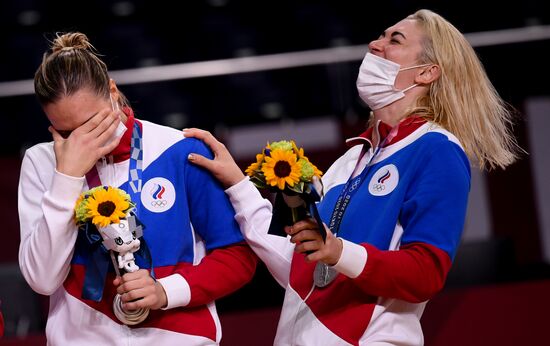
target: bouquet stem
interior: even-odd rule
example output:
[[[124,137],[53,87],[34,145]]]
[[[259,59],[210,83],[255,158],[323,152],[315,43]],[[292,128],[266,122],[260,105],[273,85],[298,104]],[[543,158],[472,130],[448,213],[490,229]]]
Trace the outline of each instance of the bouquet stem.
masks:
[[[306,218],[305,208],[305,204],[303,198],[299,195],[289,195],[282,193],[284,201],[290,209],[292,222],[293,224],[297,222]]]
[[[292,222],[293,224],[299,221],[300,221],[300,216],[299,207],[291,207],[290,210],[291,210]]]

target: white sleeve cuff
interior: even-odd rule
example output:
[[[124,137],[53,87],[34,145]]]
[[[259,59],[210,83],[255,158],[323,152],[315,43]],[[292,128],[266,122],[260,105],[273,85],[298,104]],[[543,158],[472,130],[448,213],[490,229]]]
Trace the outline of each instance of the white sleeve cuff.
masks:
[[[245,176],[240,182],[232,186],[225,190],[236,213],[238,214],[250,206],[251,201],[256,201],[259,197],[262,201],[263,198],[258,190],[250,180],[248,176]]]
[[[366,249],[362,246],[346,240],[341,238],[343,245],[342,253],[339,261],[332,267],[337,271],[353,279],[359,276],[362,272],[366,264],[368,256]]]
[[[167,306],[161,309],[165,310],[177,307],[182,307],[188,305],[191,299],[190,287],[187,281],[179,274],[174,274],[157,280],[163,287],[165,291],[167,299]]]

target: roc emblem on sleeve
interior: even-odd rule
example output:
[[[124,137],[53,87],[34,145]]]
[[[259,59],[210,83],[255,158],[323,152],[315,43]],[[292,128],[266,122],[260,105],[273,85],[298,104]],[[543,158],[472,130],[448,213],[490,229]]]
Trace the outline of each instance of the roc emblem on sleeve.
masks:
[[[374,174],[369,183],[369,191],[372,195],[377,196],[384,196],[390,193],[395,189],[398,184],[399,180],[399,175],[396,165],[390,164],[382,167],[377,170]]]
[[[159,213],[167,211],[174,205],[176,197],[174,185],[168,180],[161,177],[156,177],[149,180],[144,184],[141,195],[142,205],[151,212]]]

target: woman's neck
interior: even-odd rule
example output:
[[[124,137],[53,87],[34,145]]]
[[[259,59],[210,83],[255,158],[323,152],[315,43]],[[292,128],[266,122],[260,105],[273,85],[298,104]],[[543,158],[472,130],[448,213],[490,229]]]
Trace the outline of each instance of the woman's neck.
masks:
[[[405,99],[401,99],[387,106],[373,112],[374,121],[375,125],[379,120],[388,125],[394,127],[398,125],[407,115],[406,111],[410,104],[402,101]],[[373,133],[373,143],[376,148],[379,144],[380,140],[376,130]]]
[[[405,109],[400,107],[394,103],[383,108],[375,111],[373,111],[374,119],[376,123],[379,120],[393,127],[399,123],[405,116]]]

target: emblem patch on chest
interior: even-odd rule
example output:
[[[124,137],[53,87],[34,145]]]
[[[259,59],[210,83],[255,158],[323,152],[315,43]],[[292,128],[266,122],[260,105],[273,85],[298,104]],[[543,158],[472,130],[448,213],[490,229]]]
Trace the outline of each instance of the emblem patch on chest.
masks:
[[[374,174],[369,183],[369,191],[372,195],[377,196],[384,196],[390,193],[397,187],[399,180],[399,174],[396,166],[392,164],[389,164],[378,169]]]
[[[176,197],[175,193],[175,189],[173,185],[169,180],[159,177],[148,180],[143,186],[141,194],[141,201],[143,206],[151,212],[159,213],[167,211],[174,205]]]

